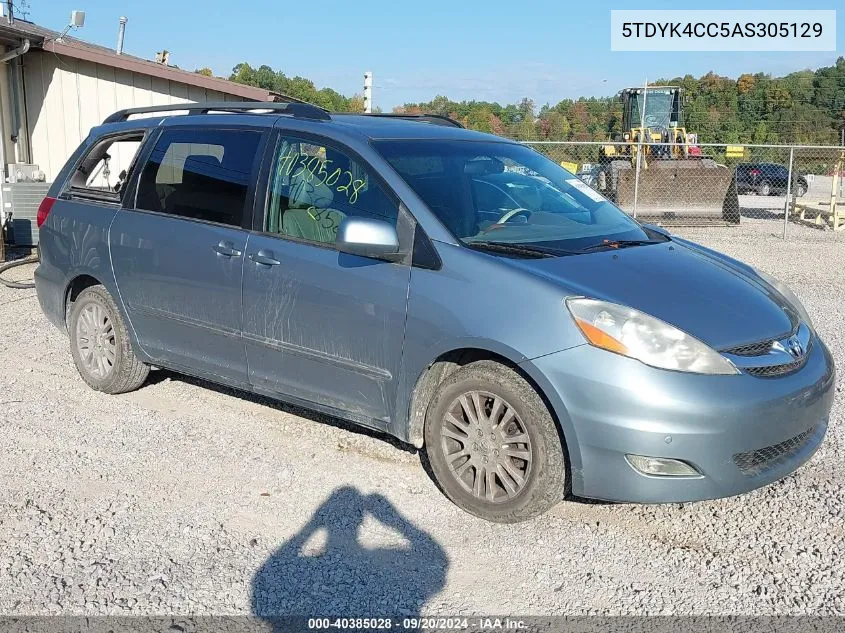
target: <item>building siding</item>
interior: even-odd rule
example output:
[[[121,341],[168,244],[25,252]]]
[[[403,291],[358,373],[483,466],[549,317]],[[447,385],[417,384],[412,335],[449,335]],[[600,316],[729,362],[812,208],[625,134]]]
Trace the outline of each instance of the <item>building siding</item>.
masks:
[[[24,75],[27,115],[33,162],[44,171],[49,183],[56,176],[69,156],[94,127],[115,111],[124,108],[210,101],[242,101],[241,97],[169,80],[43,51],[31,51],[24,57]],[[113,156],[111,168],[114,174],[127,167],[131,156]]]

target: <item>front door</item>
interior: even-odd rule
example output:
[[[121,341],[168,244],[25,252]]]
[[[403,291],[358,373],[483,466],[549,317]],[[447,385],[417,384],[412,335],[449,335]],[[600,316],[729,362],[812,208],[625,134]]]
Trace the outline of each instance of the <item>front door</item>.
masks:
[[[109,240],[117,287],[139,344],[150,357],[161,364],[202,376],[248,384],[245,351],[241,334],[241,278],[248,233],[243,226],[244,209],[251,208],[252,184],[262,132],[250,129],[171,128],[163,130],[139,176],[135,209],[121,209],[111,226]]]
[[[373,176],[372,172],[348,151],[321,140],[286,137],[278,143],[269,177],[269,192],[263,232],[251,235],[247,248],[243,279],[244,313],[243,328],[251,382],[260,388],[336,410],[362,423],[382,427],[389,423],[395,400],[402,351],[410,266],[341,253],[334,246],[339,223],[348,215],[373,217],[397,224],[398,202]]]

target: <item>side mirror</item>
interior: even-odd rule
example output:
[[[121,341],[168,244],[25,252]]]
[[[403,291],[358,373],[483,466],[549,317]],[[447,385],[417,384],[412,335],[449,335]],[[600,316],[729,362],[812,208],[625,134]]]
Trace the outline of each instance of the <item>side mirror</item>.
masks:
[[[395,260],[400,257],[398,235],[395,227],[387,222],[371,218],[356,217],[352,216],[344,219],[339,225],[336,242],[337,248],[342,252],[367,257]]]

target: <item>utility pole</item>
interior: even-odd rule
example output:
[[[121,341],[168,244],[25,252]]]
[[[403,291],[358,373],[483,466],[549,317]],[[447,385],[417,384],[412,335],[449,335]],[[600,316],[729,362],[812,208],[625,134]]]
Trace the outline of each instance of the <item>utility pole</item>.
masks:
[[[363,89],[364,107],[364,113],[372,113],[372,72],[368,71],[364,73],[364,85]]]

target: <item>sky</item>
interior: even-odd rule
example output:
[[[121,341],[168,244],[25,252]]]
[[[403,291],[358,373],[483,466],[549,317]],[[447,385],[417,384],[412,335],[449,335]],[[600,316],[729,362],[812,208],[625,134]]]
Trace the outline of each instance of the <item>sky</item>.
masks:
[[[397,0],[311,1],[272,0],[263,2],[219,0],[197,2],[145,0],[13,0],[32,22],[61,31],[73,9],[86,10],[86,24],[73,35],[98,44],[115,47],[119,15],[128,16],[125,51],[151,60],[163,48],[171,52],[170,63],[189,70],[208,66],[219,76],[228,77],[235,64],[245,61],[256,67],[265,64],[290,76],[299,75],[348,95],[361,92],[364,71],[374,72],[373,103],[386,111],[401,103],[427,101],[440,93],[455,100],[472,99],[513,103],[527,95],[540,105],[580,96],[606,96],[647,79],[669,78],[689,73],[697,77],[711,70],[734,78],[744,72],[767,72],[777,76],[801,69],[832,65],[838,55],[845,55],[845,10],[837,15],[837,52],[697,53],[610,52],[610,9],[686,9],[671,1],[609,2],[570,1],[430,0],[420,3]],[[761,20],[770,9],[794,9],[799,5],[783,0],[750,1],[708,2],[707,9],[759,9]],[[807,9],[842,9],[841,0],[812,0]]]

